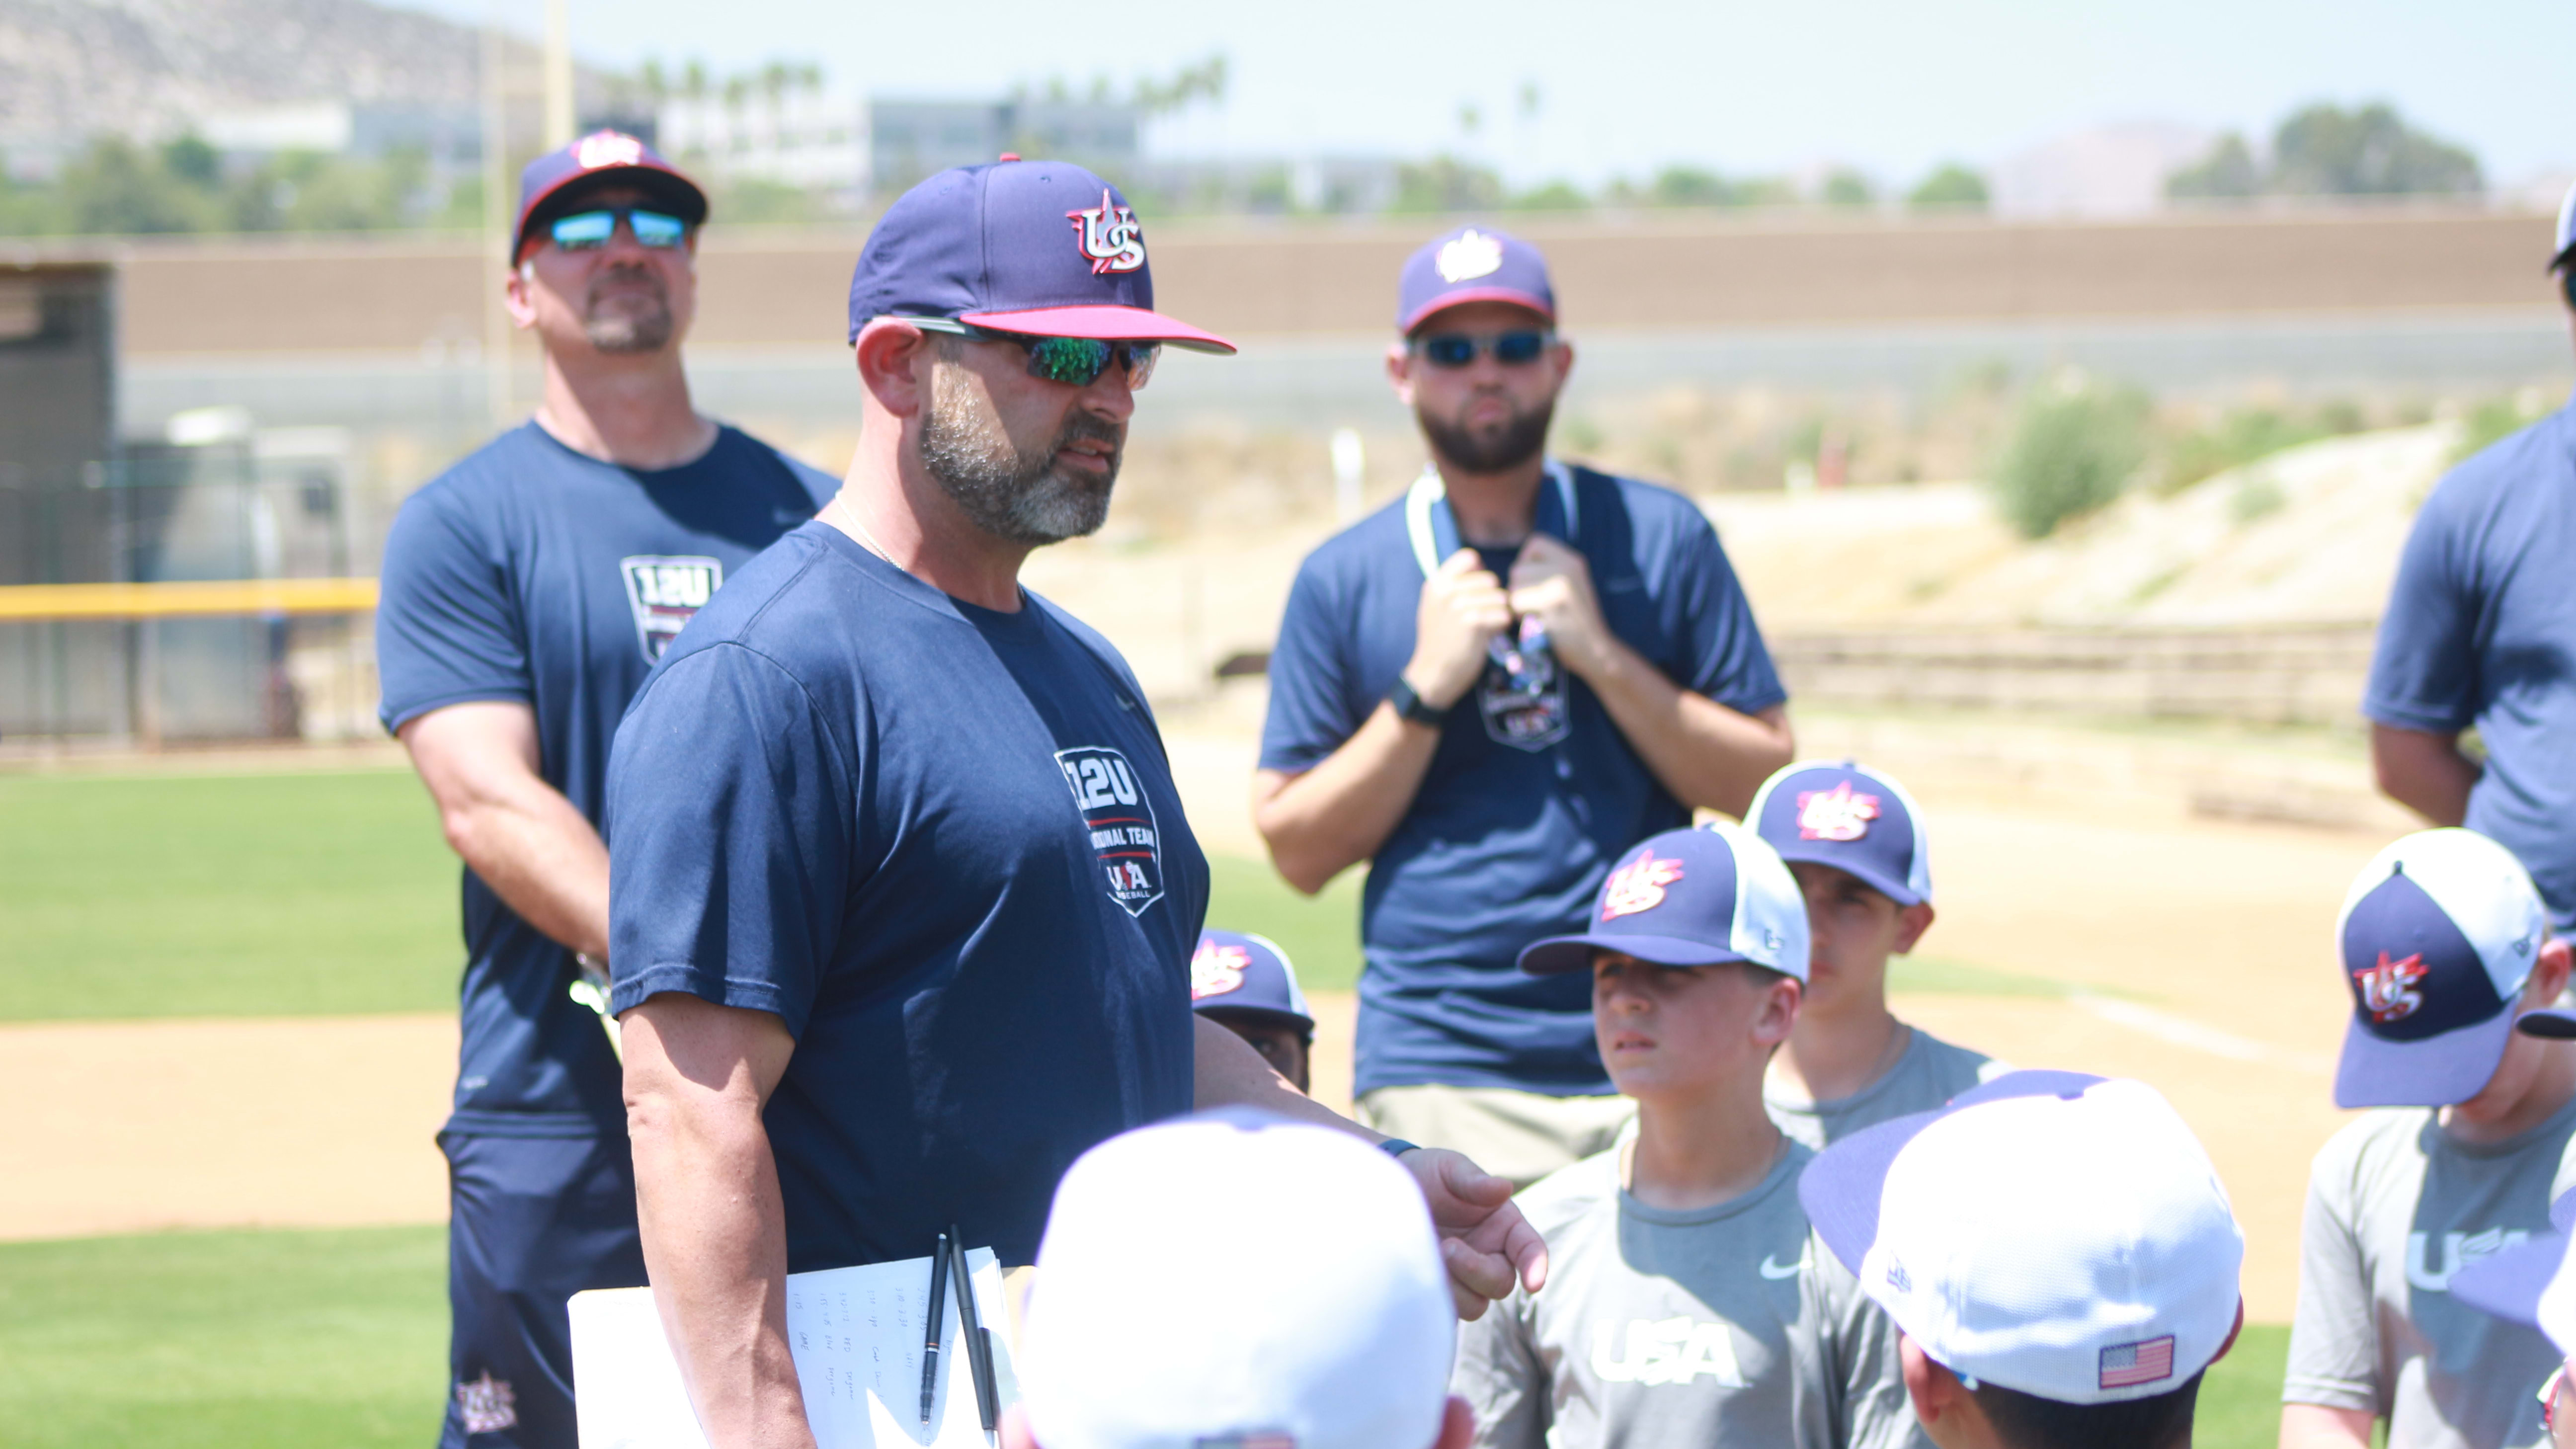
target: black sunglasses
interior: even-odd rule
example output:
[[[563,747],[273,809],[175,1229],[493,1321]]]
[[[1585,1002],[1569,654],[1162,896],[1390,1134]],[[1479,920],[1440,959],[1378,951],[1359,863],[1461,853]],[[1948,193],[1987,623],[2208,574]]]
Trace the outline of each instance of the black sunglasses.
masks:
[[[1128,389],[1141,390],[1150,379],[1162,346],[1156,342],[1028,335],[996,330],[941,317],[904,317],[900,319],[927,331],[943,332],[979,340],[1012,342],[1028,353],[1027,371],[1030,376],[1079,388],[1091,385],[1115,363],[1123,369]]]
[[[1458,333],[1430,334],[1413,339],[1410,347],[1437,367],[1454,370],[1472,365],[1479,355],[1490,353],[1498,363],[1515,367],[1538,361],[1553,340],[1553,334],[1544,330],[1524,329],[1485,335]]]

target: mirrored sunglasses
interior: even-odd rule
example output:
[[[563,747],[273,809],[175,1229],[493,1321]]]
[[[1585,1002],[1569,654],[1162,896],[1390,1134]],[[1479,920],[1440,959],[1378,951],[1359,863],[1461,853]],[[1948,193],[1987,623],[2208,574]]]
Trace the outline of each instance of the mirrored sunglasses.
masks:
[[[688,226],[681,219],[666,213],[635,207],[594,209],[567,215],[553,221],[548,232],[555,245],[566,251],[587,251],[606,246],[623,220],[639,246],[662,250],[681,246]]]
[[[1027,335],[990,329],[940,317],[902,317],[926,331],[944,332],[982,340],[1012,342],[1028,353],[1027,372],[1032,377],[1076,387],[1088,387],[1115,364],[1123,368],[1127,387],[1132,391],[1142,389],[1150,379],[1162,348],[1158,342]]]
[[[1553,340],[1553,334],[1542,330],[1526,329],[1493,334],[1439,333],[1418,337],[1411,342],[1414,350],[1437,367],[1452,369],[1468,367],[1482,354],[1490,353],[1498,363],[1514,366],[1527,365],[1539,359]]]

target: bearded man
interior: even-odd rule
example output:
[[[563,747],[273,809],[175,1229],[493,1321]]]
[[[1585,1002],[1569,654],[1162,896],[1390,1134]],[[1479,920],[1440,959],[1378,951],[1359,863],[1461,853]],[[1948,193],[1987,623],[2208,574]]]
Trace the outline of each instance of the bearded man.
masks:
[[[1587,983],[1518,972],[1519,951],[1542,937],[1581,932],[1614,861],[1645,837],[1689,823],[1694,807],[1741,815],[1765,777],[1793,758],[1784,694],[1745,598],[1707,518],[1675,491],[1558,462],[1543,453],[1553,408],[1573,366],[1544,259],[1532,245],[1471,226],[1428,243],[1405,264],[1387,372],[1399,399],[1414,410],[1431,462],[1404,498],[1322,545],[1301,566],[1271,660],[1269,709],[1254,790],[1255,822],[1287,882],[1312,894],[1346,868],[1367,861],[1355,1090],[1362,1120],[1395,1136],[1458,1149],[1520,1184],[1607,1148],[1634,1108],[1613,1091],[1596,1048]],[[1640,882],[1634,900],[1660,900],[1655,882]]]
[[[619,718],[664,648],[729,574],[817,510],[833,480],[693,411],[679,348],[694,311],[694,246],[708,207],[702,191],[635,138],[603,131],[536,160],[525,171],[505,305],[544,350],[544,393],[534,418],[467,457],[405,501],[386,544],[377,627],[383,722],[405,743],[465,867],[461,1053],[452,1113],[438,1139],[451,1167],[451,1385],[442,1446],[573,1446],[576,1442],[565,1299],[583,1289],[644,1282],[618,1062],[595,1012],[569,994],[609,956],[609,859],[599,831],[609,750]]]
[[[646,1262],[666,1327],[711,1444],[798,1449],[813,1442],[785,1329],[785,1274],[930,1255],[948,1224],[1010,1266],[1033,1263],[1056,1182],[1086,1149],[1123,1131],[1195,1108],[1247,1105],[1350,1132],[1394,1154],[1425,1194],[1462,1313],[1544,1277],[1544,1248],[1509,1202],[1510,1186],[1456,1154],[1381,1139],[1304,1098],[1224,1025],[1191,1013],[1190,967],[1210,882],[1141,689],[1107,640],[1017,582],[1029,552],[1102,525],[1135,403],[1164,345],[1231,353],[1223,340],[1154,312],[1144,233],[1118,192],[1081,167],[1008,158],[931,177],[888,208],[862,249],[848,313],[864,409],[857,457],[831,507],[752,564],[683,633],[620,727],[610,768],[611,941]],[[1261,1246],[1293,1263],[1299,1243]]]

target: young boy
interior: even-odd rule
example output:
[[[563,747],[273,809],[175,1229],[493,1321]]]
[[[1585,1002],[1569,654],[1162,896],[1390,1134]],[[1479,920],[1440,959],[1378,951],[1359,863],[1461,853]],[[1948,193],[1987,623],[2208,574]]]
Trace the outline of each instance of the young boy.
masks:
[[[1657,834],[1624,855],[1596,897],[1587,934],[1543,940],[1521,953],[1520,969],[1536,974],[1590,972],[1596,1040],[1612,1082],[1637,1104],[1636,1130],[1615,1148],[1558,1171],[1521,1193],[1519,1207],[1550,1246],[1551,1270],[1543,1293],[1518,1291],[1463,1328],[1453,1389],[1477,1411],[1479,1449],[1538,1449],[1551,1445],[1760,1445],[1770,1449],[1822,1449],[1903,1442],[1914,1430],[1896,1373],[1891,1329],[1839,1263],[1815,1250],[1793,1184],[1814,1153],[1786,1137],[1762,1108],[1763,1067],[1796,1021],[1809,958],[1805,910],[1785,865],[1750,830],[1726,824]]]
[[[1765,1105],[1785,1132],[1814,1149],[1888,1118],[1939,1107],[1959,1093],[2010,1068],[1897,1020],[1886,1005],[1888,958],[1909,953],[1935,919],[1923,815],[1896,780],[1848,761],[1793,763],[1771,777],[1756,796],[1745,819],[1787,863],[1804,895],[1812,945],[1804,998],[1792,1036],[1770,1065],[1765,1083]]]
[[[2569,982],[2570,960],[2525,869],[2496,842],[2450,827],[2407,835],[2375,856],[2349,890],[2338,925],[2342,964],[2355,1004],[2333,1090],[2338,1107],[2375,1108],[2332,1137],[2314,1159],[2303,1230],[2301,1285],[2290,1342],[2279,1443],[2283,1449],[2364,1449],[2381,1419],[2390,1449],[2520,1449],[2547,1442],[2535,1393],[2561,1361],[2544,1336],[2469,1309],[2448,1290],[2461,1268],[2550,1230],[2550,1205],[2569,1183],[2569,1145],[2576,1132],[2576,1046],[2515,1030],[2517,1017],[2551,1005]]]
[[[1924,1433],[1942,1449],[2189,1449],[2201,1373],[2227,1351],[2242,1323],[2242,1235],[2208,1155],[2168,1103],[2146,1085],[2064,1072],[2015,1072],[1964,1093],[1943,1111],[1915,1114],[1867,1130],[1818,1156],[1798,1192],[1824,1244],[1898,1325],[1903,1379]]]
[[[1309,1063],[1315,1027],[1290,959],[1277,944],[1260,935],[1203,929],[1191,962],[1193,1010],[1227,1027],[1253,1047],[1272,1068],[1301,1092],[1311,1094]]]

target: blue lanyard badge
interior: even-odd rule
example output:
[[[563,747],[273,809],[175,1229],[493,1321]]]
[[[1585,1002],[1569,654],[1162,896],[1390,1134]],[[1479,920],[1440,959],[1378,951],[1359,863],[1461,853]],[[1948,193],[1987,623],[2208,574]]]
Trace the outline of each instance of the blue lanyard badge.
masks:
[[[1444,483],[1435,468],[1427,466],[1408,492],[1406,503],[1408,535],[1419,567],[1426,578],[1462,546],[1453,511],[1446,501]],[[1548,534],[1574,546],[1580,519],[1570,470],[1552,458],[1544,464],[1547,486],[1540,490],[1533,523],[1534,531]]]

